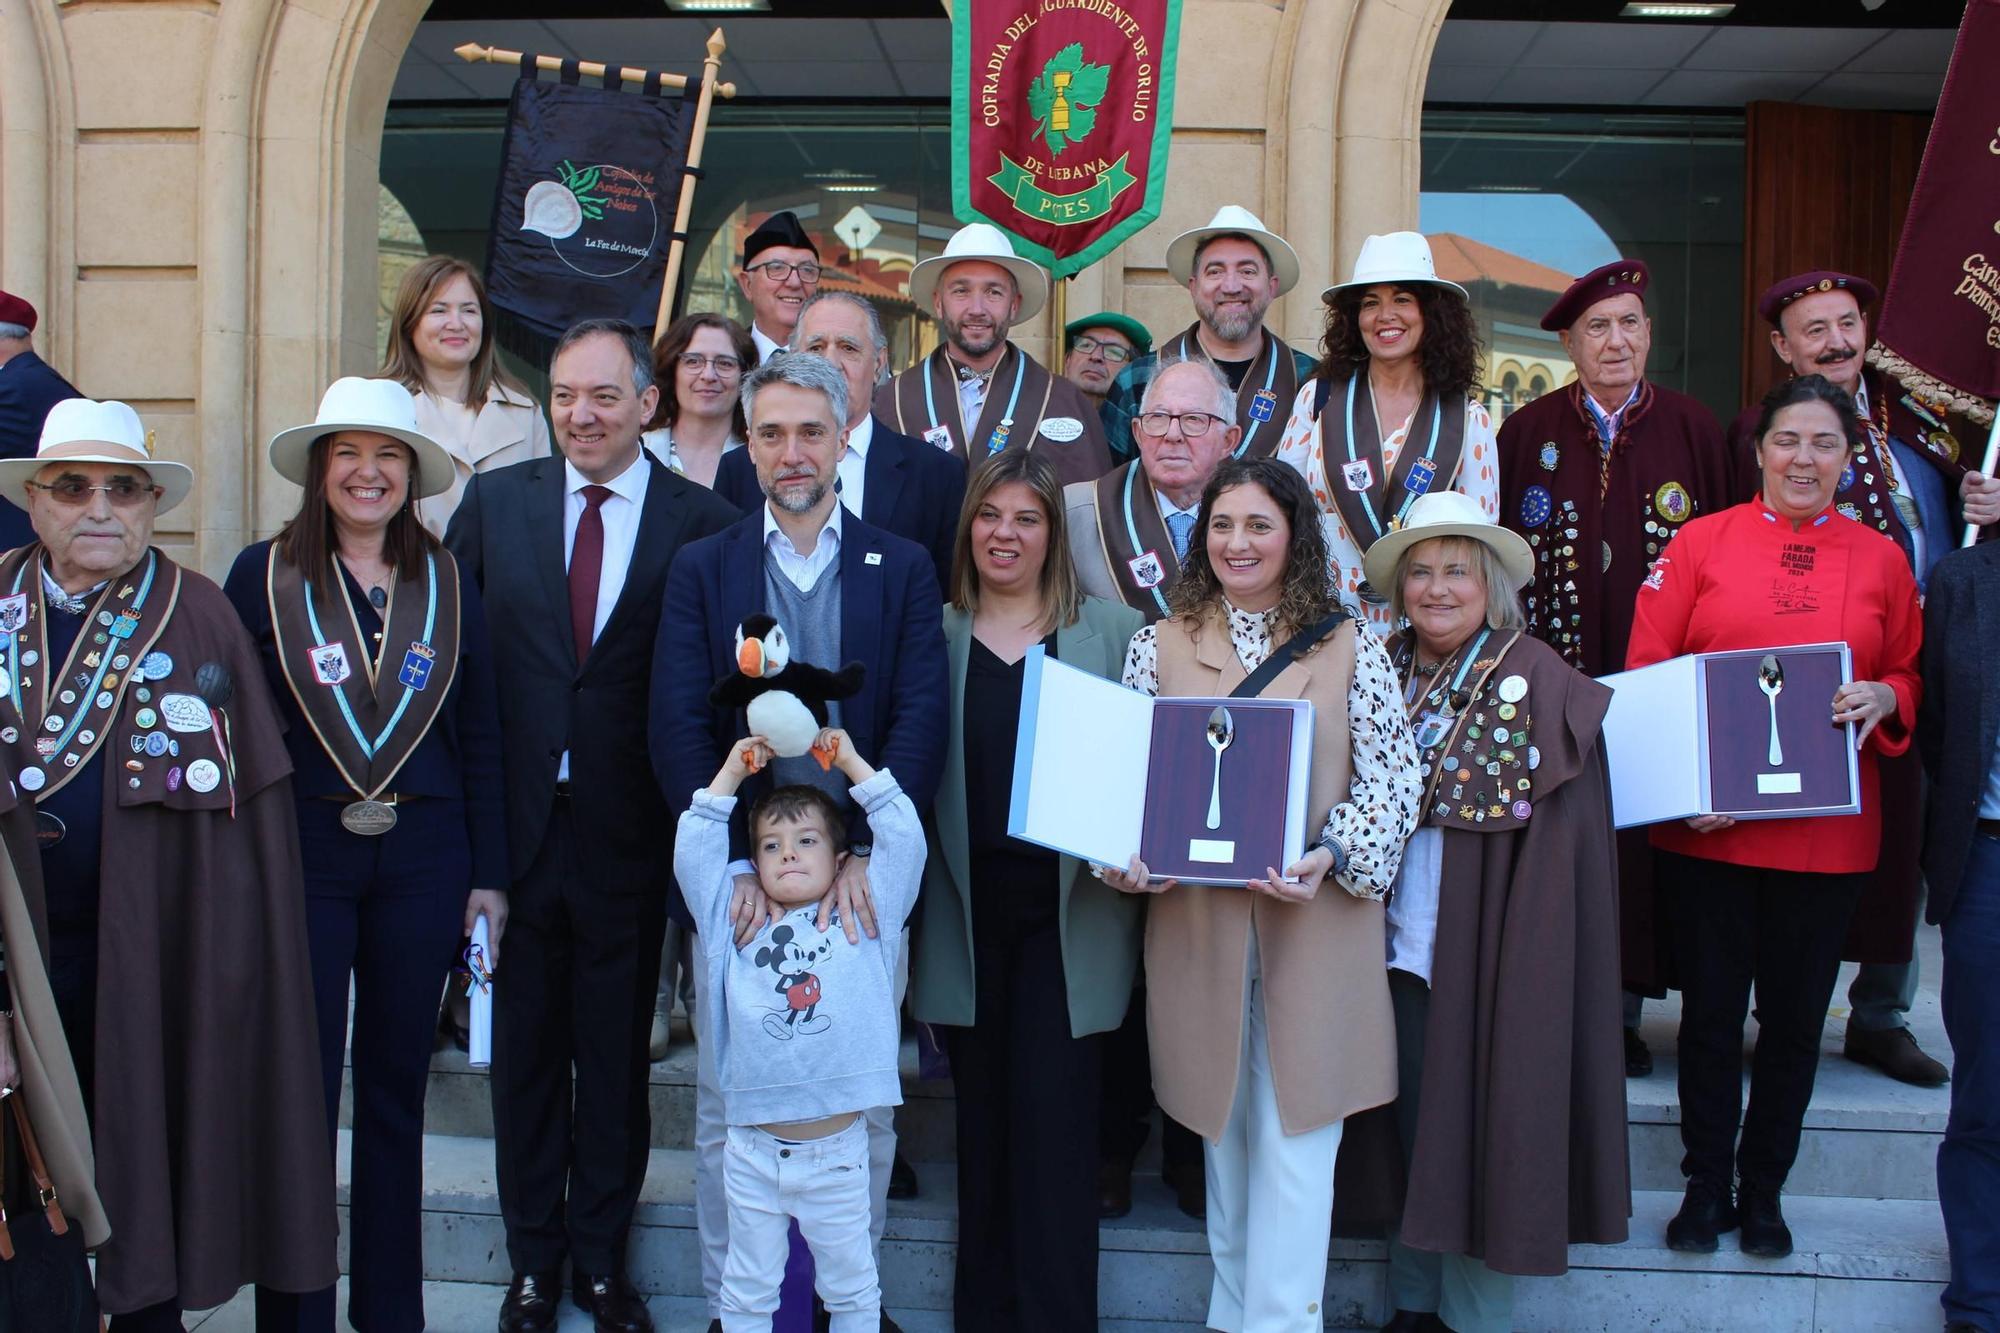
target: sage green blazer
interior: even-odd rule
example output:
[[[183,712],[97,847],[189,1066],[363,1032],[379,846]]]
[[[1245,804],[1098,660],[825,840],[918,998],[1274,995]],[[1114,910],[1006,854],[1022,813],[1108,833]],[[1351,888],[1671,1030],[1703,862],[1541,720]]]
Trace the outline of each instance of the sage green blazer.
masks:
[[[914,930],[910,995],[913,1013],[922,1021],[968,1027],[974,1021],[975,991],[970,900],[970,863],[963,725],[964,691],[972,634],[971,615],[948,606],[942,612],[952,683],[948,751],[935,802],[933,830],[919,917]],[[1139,897],[1118,893],[1091,875],[1086,863],[1066,855],[1059,858],[1059,928],[1073,1037],[1114,1030],[1122,1023],[1130,1002],[1143,938],[1143,904]],[[1119,680],[1131,636],[1145,623],[1140,613],[1120,603],[1087,596],[1078,623],[1058,629],[1056,656],[1064,663],[1114,681]]]

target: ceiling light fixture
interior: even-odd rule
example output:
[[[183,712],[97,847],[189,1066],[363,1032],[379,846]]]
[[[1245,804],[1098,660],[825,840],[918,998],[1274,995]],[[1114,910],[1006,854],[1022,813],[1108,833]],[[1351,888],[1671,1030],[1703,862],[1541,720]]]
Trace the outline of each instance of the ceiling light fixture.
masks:
[[[711,14],[725,13],[769,12],[771,8],[770,0],[666,0],[667,9],[674,12]]]
[[[1730,17],[1737,5],[1733,3],[1657,3],[1640,1],[1626,4],[1620,12],[1620,18],[1694,20],[1712,20]]]

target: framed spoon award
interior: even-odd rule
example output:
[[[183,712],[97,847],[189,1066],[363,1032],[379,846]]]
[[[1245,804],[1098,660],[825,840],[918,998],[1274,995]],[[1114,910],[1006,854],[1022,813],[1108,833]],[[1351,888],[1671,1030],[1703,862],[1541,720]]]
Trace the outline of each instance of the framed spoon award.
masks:
[[[1026,657],[1009,821],[1009,834],[1094,863],[1124,867],[1137,852],[1153,878],[1236,888],[1295,863],[1318,829],[1308,829],[1306,807],[1313,735],[1313,708],[1304,700],[1273,698],[1153,698],[1049,658],[1038,645]]]

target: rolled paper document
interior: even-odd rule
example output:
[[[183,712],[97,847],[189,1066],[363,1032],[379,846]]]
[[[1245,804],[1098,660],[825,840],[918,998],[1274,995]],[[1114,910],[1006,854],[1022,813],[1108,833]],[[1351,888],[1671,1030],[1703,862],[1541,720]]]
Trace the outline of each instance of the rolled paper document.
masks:
[[[490,943],[488,919],[483,913],[477,917],[465,958],[468,972],[469,1022],[468,1049],[469,1063],[472,1068],[483,1069],[491,1065],[493,998],[494,977],[489,969]]]

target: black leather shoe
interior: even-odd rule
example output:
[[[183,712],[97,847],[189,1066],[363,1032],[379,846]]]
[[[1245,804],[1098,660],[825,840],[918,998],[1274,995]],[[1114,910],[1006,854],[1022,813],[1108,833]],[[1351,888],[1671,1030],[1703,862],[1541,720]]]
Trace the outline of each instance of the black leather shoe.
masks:
[[[654,1323],[643,1298],[622,1274],[592,1276],[579,1272],[575,1274],[573,1296],[577,1307],[593,1316],[596,1333],[653,1333]]]
[[[1415,1312],[1398,1309],[1390,1321],[1381,1327],[1381,1333],[1452,1333],[1448,1325],[1434,1312]]]
[[[721,1320],[717,1317],[712,1319],[708,1329],[706,1333],[723,1333],[723,1328]]]
[[[552,1333],[556,1326],[561,1292],[560,1273],[516,1274],[510,1283],[498,1316],[498,1333]]]
[[[1741,1229],[1740,1246],[1742,1253],[1761,1258],[1784,1258],[1793,1252],[1793,1238],[1782,1216],[1778,1190],[1744,1184],[1739,1187],[1738,1202]]]
[[[1726,1181],[1700,1176],[1690,1178],[1681,1209],[1667,1226],[1666,1238],[1670,1250],[1689,1253],[1715,1253],[1719,1235],[1735,1229],[1738,1223],[1736,1204]]]
[[[816,1333],[828,1333],[831,1327],[831,1316],[815,1294],[812,1316],[812,1326]],[[883,1311],[879,1317],[879,1333],[902,1333],[901,1328]],[[718,1320],[718,1327],[711,1333],[720,1333]]]
[[[1921,1050],[1908,1027],[1883,1030],[1871,1030],[1860,1028],[1849,1022],[1842,1052],[1849,1060],[1879,1069],[1898,1081],[1922,1087],[1939,1087],[1949,1082],[1949,1072],[1944,1065]]]
[[[1162,1180],[1174,1193],[1177,1207],[1187,1216],[1196,1220],[1206,1220],[1206,1182],[1204,1165],[1198,1164],[1174,1170],[1162,1167]]]
[[[1102,1161],[1099,1172],[1100,1218],[1105,1220],[1122,1218],[1128,1215],[1131,1209],[1131,1163],[1121,1159]]]
[[[1636,1029],[1624,1028],[1625,1070],[1627,1077],[1636,1078],[1649,1076],[1654,1071],[1654,1061],[1652,1053]]]

